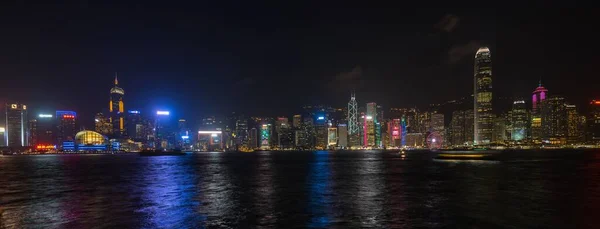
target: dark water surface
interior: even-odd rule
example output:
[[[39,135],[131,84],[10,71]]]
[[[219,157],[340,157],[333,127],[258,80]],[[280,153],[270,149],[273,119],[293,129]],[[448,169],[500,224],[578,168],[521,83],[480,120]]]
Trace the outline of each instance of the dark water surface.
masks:
[[[0,228],[219,228],[223,227],[240,228],[358,228],[363,227],[386,228],[599,228],[600,206],[600,152],[513,152],[504,155],[502,161],[441,161],[432,159],[433,154],[426,152],[409,152],[404,160],[397,152],[317,152],[200,153],[183,156],[142,157],[135,155],[68,155],[0,156]]]

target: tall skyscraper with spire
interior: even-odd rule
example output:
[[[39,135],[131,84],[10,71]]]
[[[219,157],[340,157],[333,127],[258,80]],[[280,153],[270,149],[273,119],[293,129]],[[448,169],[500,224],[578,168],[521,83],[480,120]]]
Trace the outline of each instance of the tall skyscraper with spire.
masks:
[[[490,143],[492,139],[493,131],[492,95],[492,68],[491,53],[488,47],[481,47],[477,52],[475,56],[474,75],[474,115],[475,119],[474,128],[474,144],[479,145],[485,145]]]
[[[548,90],[542,86],[541,79],[538,86],[532,93],[532,105],[530,125],[530,135],[532,143],[541,143],[543,134],[542,127],[542,107],[548,95]]]
[[[358,145],[359,126],[358,121],[358,106],[356,100],[355,94],[354,92],[351,94],[351,98],[348,104],[348,113],[347,117],[348,123],[348,135],[350,142],[349,146],[354,146]]]
[[[114,87],[110,91],[110,100],[109,104],[110,118],[113,128],[113,134],[117,137],[121,137],[125,134],[124,111],[124,101],[123,103],[124,90],[118,86],[118,80],[117,75],[115,72]]]

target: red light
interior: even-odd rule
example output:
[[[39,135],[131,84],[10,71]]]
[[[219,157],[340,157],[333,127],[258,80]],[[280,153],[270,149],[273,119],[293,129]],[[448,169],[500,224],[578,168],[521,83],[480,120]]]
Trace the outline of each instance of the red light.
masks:
[[[594,101],[594,104],[599,105],[600,105],[600,101]]]
[[[37,144],[36,149],[41,150],[46,150],[55,149],[55,146],[53,145],[38,145]]]
[[[76,117],[73,115],[63,115],[63,118],[66,119],[73,119]]]

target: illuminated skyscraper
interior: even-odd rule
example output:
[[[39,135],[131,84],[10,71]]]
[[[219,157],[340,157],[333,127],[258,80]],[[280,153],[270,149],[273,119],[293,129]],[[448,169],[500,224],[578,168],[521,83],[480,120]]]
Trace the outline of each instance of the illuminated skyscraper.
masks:
[[[284,149],[291,148],[293,144],[292,133],[292,131],[290,127],[288,118],[286,117],[278,117],[275,123],[275,129],[277,136],[277,144],[280,149]]]
[[[315,147],[319,149],[326,149],[327,145],[328,135],[327,137],[328,131],[328,127],[327,116],[324,114],[317,114],[314,124]]]
[[[358,145],[359,140],[358,138],[360,126],[359,127],[358,116],[358,106],[356,100],[355,93],[351,93],[351,98],[348,104],[348,113],[347,118],[348,126],[348,130],[349,146],[354,146]]]
[[[437,132],[440,136],[440,137],[444,138],[445,131],[444,124],[444,114],[438,113],[431,115],[431,128],[432,132]]]
[[[293,118],[292,127],[297,129],[300,128],[302,121],[302,116],[299,114],[297,114],[293,116]]]
[[[110,91],[110,101],[109,103],[110,119],[113,126],[113,134],[117,137],[121,137],[125,135],[124,108],[123,95],[124,97],[124,90],[118,86],[118,80],[115,74],[114,87]]]
[[[542,137],[542,124],[541,110],[543,103],[546,99],[548,90],[541,85],[541,80],[538,86],[533,92],[532,95],[532,104],[530,128],[531,136],[531,140],[535,143],[541,143]]]
[[[589,113],[589,114],[586,120],[587,126],[587,142],[593,144],[600,144],[600,100],[593,100],[590,102]]]
[[[387,124],[388,126],[389,144],[388,146],[393,147],[400,147],[401,145],[401,139],[402,135],[401,134],[403,130],[402,131],[401,123],[401,119],[391,119]]]
[[[566,104],[567,128],[567,142],[568,144],[572,144],[581,143],[581,135],[582,129],[580,129],[580,117],[578,113],[575,105],[570,104]]]
[[[56,135],[57,139],[56,142],[58,147],[62,146],[65,141],[69,141],[70,142],[74,141],[76,133],[76,122],[77,116],[76,112],[72,111],[56,111],[57,131]]]
[[[348,137],[348,133],[347,124],[338,124],[338,146],[342,148],[346,148],[348,145],[348,140],[347,142]]]
[[[135,110],[131,110],[126,113],[126,134],[129,138],[134,140],[135,141],[141,141],[145,138],[143,119],[140,111]]]
[[[267,123],[264,123],[260,125],[260,134],[259,145],[260,149],[265,150],[267,150],[271,148],[270,141],[271,141],[272,129],[271,124]]]
[[[547,143],[561,145],[566,143],[567,129],[567,115],[565,105],[565,98],[558,96],[552,96],[543,102],[541,108],[542,139]]]
[[[35,131],[32,124],[31,133],[32,138],[31,146],[44,145],[54,145],[54,141],[55,139],[54,135],[55,129],[55,120],[53,114],[39,114],[35,121]]]
[[[542,86],[541,80],[538,86],[534,91],[532,94],[532,112],[534,113],[538,112],[543,101],[544,102],[546,99],[548,90]]]
[[[511,121],[512,127],[511,140],[517,142],[523,141],[526,137],[527,131],[527,112],[526,108],[525,101],[521,100],[517,100],[513,102],[511,117]]]
[[[377,147],[377,137],[376,139],[377,131],[377,107],[376,103],[372,102],[371,103],[367,103],[366,114],[364,121],[363,132],[364,134],[363,139],[363,143],[365,147]]]
[[[95,116],[95,131],[103,135],[107,136],[111,136],[113,131],[112,124],[110,121],[110,118],[106,117],[103,113],[97,113]]]
[[[5,137],[6,146],[15,147],[28,146],[28,133],[27,106],[22,104],[6,104]]]
[[[474,137],[475,144],[482,145],[489,144],[492,139],[493,131],[492,96],[492,63],[490,50],[486,47],[481,47],[477,52],[475,56],[474,77],[474,110],[475,124]]]

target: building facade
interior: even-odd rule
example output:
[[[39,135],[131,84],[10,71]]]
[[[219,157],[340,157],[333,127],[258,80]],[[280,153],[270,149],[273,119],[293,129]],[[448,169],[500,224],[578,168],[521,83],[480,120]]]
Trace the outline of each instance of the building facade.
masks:
[[[513,102],[511,113],[511,118],[510,116],[512,129],[511,136],[511,140],[517,143],[520,143],[526,140],[528,129],[527,113],[525,101],[521,100],[517,100]]]
[[[475,57],[474,76],[474,98],[475,136],[474,142],[478,145],[484,145],[489,144],[492,140],[493,131],[492,94],[492,63],[490,50],[486,47],[482,47],[477,52]]]
[[[118,86],[118,81],[117,76],[115,76],[114,85],[112,89],[111,87],[110,94],[109,108],[110,114],[110,120],[112,124],[113,129],[112,133],[117,139],[126,135],[125,128],[125,120],[124,103],[123,99],[124,95],[124,90]]]
[[[9,147],[19,147],[28,146],[28,129],[27,106],[23,104],[14,103],[16,104],[6,104],[5,125],[5,145]]]

